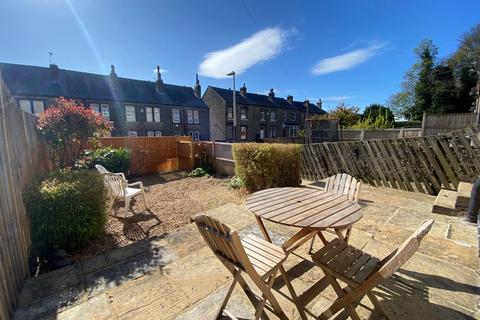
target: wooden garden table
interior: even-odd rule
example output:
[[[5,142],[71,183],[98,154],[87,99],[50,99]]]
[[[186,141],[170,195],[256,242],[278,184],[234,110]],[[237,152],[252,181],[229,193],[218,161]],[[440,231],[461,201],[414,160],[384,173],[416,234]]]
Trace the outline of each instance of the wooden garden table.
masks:
[[[361,207],[356,203],[344,196],[314,188],[306,187],[287,187],[283,188],[275,188],[259,191],[252,194],[247,198],[246,206],[255,216],[262,232],[267,241],[271,241],[262,219],[288,226],[297,227],[302,229],[283,244],[284,251],[291,252],[313,237],[317,234],[324,243],[326,242],[322,232],[328,229],[333,229],[340,239],[345,240],[341,231],[349,227],[361,219],[363,215]]]

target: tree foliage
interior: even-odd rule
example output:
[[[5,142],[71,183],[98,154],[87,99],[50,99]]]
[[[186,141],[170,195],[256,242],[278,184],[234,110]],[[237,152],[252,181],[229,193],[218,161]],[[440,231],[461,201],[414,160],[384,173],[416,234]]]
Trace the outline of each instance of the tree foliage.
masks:
[[[366,107],[364,111],[362,116],[362,120],[369,118],[373,119],[371,120],[376,120],[379,116],[386,117],[384,118],[393,124],[395,120],[395,118],[394,114],[391,109],[381,104],[378,104],[374,103]]]
[[[478,75],[480,68],[480,25],[479,23],[461,37],[458,48],[451,56],[438,63],[436,58],[438,53],[438,48],[429,40],[423,40],[415,50],[417,60],[407,72],[401,85],[401,91],[392,95],[388,101],[388,105],[396,115],[411,120],[421,120],[423,112],[437,113],[460,112],[467,112],[471,110],[475,98],[472,92],[476,85]]]
[[[347,128],[352,126],[360,120],[359,108],[354,106],[349,106],[343,103],[341,103],[333,109],[329,111],[327,117],[330,118],[338,118],[340,122],[340,126],[343,128]]]
[[[98,113],[90,109],[85,109],[83,104],[75,102],[73,99],[67,99],[60,97],[56,100],[56,104],[50,107],[39,115],[37,127],[46,140],[48,145],[50,158],[55,168],[61,169],[74,166],[75,163],[89,143],[93,144],[97,141],[98,137],[112,130],[112,125],[107,121]]]

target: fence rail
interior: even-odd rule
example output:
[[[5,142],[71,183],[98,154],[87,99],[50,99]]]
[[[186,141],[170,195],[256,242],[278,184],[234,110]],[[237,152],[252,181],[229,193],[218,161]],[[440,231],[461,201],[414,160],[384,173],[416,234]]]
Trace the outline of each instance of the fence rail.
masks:
[[[31,247],[30,238],[30,229],[27,214],[23,203],[22,194],[24,187],[38,175],[47,171],[49,164],[45,145],[35,127],[36,121],[35,116],[21,111],[15,100],[8,91],[0,75],[0,319],[9,319],[16,302],[16,299],[25,277],[29,276],[29,268],[28,261]]]
[[[185,170],[191,170],[191,148],[183,144],[185,142],[191,142],[191,137],[179,137],[168,136],[164,137],[112,137],[100,139],[100,144],[104,146],[121,147],[126,148],[131,150],[131,158],[130,175],[137,175],[160,172],[166,172],[180,169]]]
[[[342,129],[340,132],[340,141],[358,141],[378,139],[404,138],[409,137],[417,137],[421,136],[421,128],[401,128],[397,129]]]
[[[348,142],[328,143],[304,145],[302,155],[302,178],[310,180],[319,180],[340,172],[348,173],[371,185],[389,187],[431,194],[437,194],[441,188],[455,189],[460,181],[474,181],[480,173],[480,134],[478,128],[470,128],[463,131],[443,135],[424,137],[361,141],[357,142]]]

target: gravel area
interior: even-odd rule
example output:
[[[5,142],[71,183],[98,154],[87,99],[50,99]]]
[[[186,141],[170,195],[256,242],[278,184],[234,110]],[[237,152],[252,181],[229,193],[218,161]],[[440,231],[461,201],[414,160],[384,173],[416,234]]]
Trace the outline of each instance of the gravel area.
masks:
[[[189,217],[195,214],[230,203],[240,204],[244,203],[246,195],[244,191],[231,189],[226,184],[227,179],[218,177],[185,177],[184,173],[176,172],[167,174],[143,176],[137,180],[143,181],[146,191],[146,200],[149,210],[145,210],[142,198],[138,196],[132,201],[130,210],[126,212],[123,206],[123,202],[117,204],[109,214],[107,220],[105,236],[95,241],[86,249],[73,253],[74,261],[82,260],[94,255],[106,252],[114,248],[122,247],[134,242],[153,236],[157,236],[176,229],[190,222]]]

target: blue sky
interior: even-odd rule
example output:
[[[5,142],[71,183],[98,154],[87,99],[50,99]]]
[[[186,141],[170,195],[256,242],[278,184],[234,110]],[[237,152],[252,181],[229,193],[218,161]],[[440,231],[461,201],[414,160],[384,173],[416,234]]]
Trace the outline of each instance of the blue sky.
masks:
[[[199,72],[203,90],[209,85],[231,88],[231,79],[221,77],[225,72],[236,69],[238,85],[245,82],[249,92],[265,92],[274,87],[278,96],[286,97],[289,93],[297,100],[322,98],[328,110],[340,101],[361,107],[375,102],[384,103],[399,87],[404,73],[414,61],[413,50],[421,39],[430,37],[439,48],[440,57],[451,54],[457,46],[460,35],[479,22],[480,1],[367,1],[268,1],[238,0],[193,1],[171,0],[155,1],[94,0],[2,0],[0,4],[0,61],[5,62],[46,66],[49,62],[48,52],[54,52],[53,59],[60,68],[107,74],[113,63],[119,76],[153,81],[155,68],[158,63],[164,71],[163,78],[168,83],[193,86],[195,72]]]

